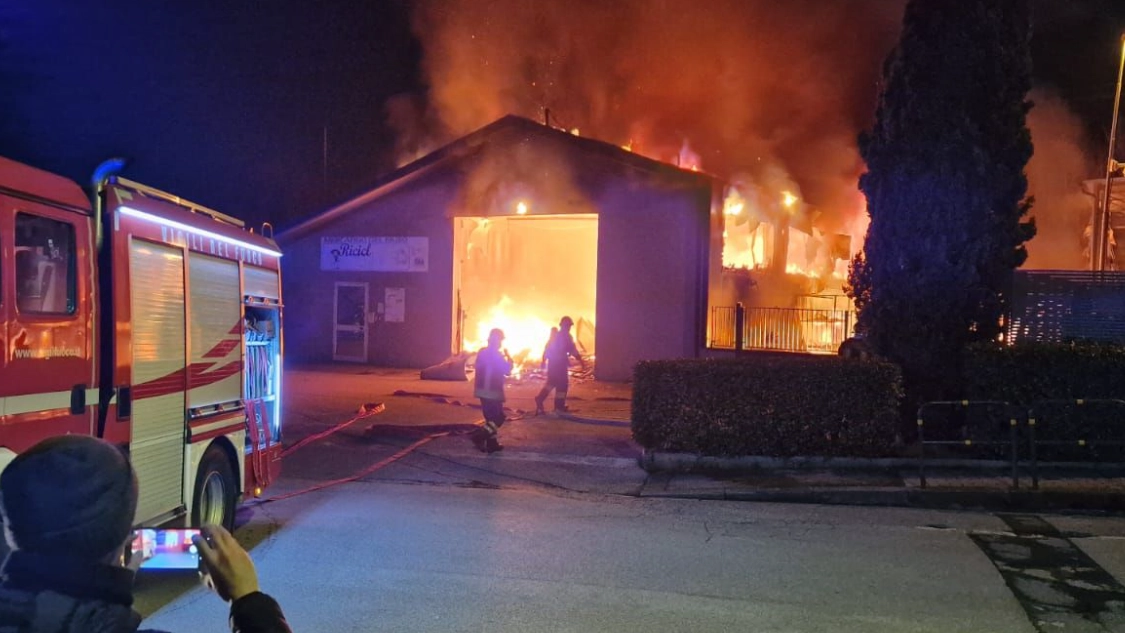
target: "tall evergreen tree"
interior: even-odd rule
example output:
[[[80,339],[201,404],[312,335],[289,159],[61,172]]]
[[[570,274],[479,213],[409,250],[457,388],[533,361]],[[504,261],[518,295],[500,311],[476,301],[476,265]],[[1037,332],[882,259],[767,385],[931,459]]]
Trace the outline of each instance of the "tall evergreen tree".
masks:
[[[959,353],[967,343],[997,338],[1014,271],[1026,258],[1024,243],[1034,235],[1034,225],[1025,218],[1030,208],[1024,168],[1033,151],[1025,116],[1031,106],[1026,97],[1030,87],[1030,20],[1028,0],[910,0],[906,7],[901,41],[884,66],[884,85],[873,130],[860,137],[860,149],[869,171],[860,180],[871,220],[862,256],[854,260],[849,284],[860,311],[858,325],[876,351],[899,363],[916,398],[939,396],[955,384]]]

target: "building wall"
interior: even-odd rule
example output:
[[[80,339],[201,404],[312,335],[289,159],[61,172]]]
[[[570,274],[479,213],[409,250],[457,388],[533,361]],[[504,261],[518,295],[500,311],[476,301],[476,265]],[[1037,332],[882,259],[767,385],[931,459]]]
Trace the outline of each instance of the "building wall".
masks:
[[[599,207],[597,339],[597,378],[603,380],[629,380],[636,362],[643,360],[696,357],[703,346],[708,289],[710,206],[711,190],[662,189],[652,185],[638,187],[626,180],[607,190],[597,201]]]
[[[335,218],[292,240],[282,234],[287,355],[294,360],[322,362],[332,360],[335,282],[361,282],[368,284],[368,364],[390,367],[426,367],[450,356],[452,335],[452,224],[446,212],[456,192],[455,179],[439,172],[420,182],[412,182],[365,205]],[[320,266],[321,238],[351,236],[428,237],[428,270],[424,272],[387,272],[323,271]],[[378,311],[379,304],[384,302],[386,288],[405,288],[405,318],[403,322],[388,322]]]
[[[368,364],[398,367],[425,367],[448,357],[453,345],[453,214],[491,214],[489,206],[467,204],[474,198],[459,188],[481,172],[532,186],[532,190],[552,192],[569,213],[598,213],[596,375],[601,380],[629,380],[638,360],[697,357],[705,347],[708,302],[718,281],[710,272],[718,269],[721,255],[721,226],[713,213],[713,181],[703,176],[650,172],[583,150],[568,134],[542,141],[535,136],[492,145],[492,151],[515,161],[512,170],[478,168],[507,162],[484,155],[458,158],[414,180],[396,182],[392,190],[361,207],[345,212],[293,239],[282,234],[286,313],[286,344],[289,357],[304,361],[332,361],[334,282],[365,281],[371,290],[368,310],[373,312],[386,287],[406,288],[406,323],[374,322],[370,327]],[[429,270],[424,273],[329,272],[320,270],[321,238],[349,236],[429,237]]]

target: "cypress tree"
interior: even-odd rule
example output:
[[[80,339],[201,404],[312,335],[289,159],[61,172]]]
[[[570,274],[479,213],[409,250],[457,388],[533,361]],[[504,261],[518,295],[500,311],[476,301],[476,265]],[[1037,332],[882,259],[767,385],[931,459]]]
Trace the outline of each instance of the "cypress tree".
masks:
[[[909,0],[901,40],[884,65],[882,91],[873,129],[860,137],[860,150],[868,168],[860,181],[871,219],[862,255],[854,260],[848,285],[859,309],[858,327],[876,351],[902,365],[912,401],[955,395],[960,352],[969,343],[998,338],[1014,271],[1026,258],[1025,242],[1034,235],[1034,226],[1026,217],[1031,205],[1024,168],[1033,151],[1026,116],[1031,104],[1025,99],[1031,85],[1029,40],[1030,22],[1028,0]]]

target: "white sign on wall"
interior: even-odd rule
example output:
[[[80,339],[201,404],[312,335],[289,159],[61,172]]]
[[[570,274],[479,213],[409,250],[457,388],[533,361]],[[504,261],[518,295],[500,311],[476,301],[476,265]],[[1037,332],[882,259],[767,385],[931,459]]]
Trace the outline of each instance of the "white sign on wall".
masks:
[[[322,237],[321,270],[334,271],[405,272],[428,272],[428,237]]]
[[[389,287],[385,289],[385,305],[384,320],[387,322],[405,322],[405,288],[391,288]]]

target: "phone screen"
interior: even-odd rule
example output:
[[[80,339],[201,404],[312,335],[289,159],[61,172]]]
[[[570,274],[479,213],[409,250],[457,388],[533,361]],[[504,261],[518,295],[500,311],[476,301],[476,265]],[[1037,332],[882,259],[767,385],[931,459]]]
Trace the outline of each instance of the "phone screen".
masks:
[[[131,549],[133,560],[140,560],[139,569],[182,569],[199,570],[199,553],[192,540],[192,536],[200,534],[199,529],[141,529],[135,531]]]

